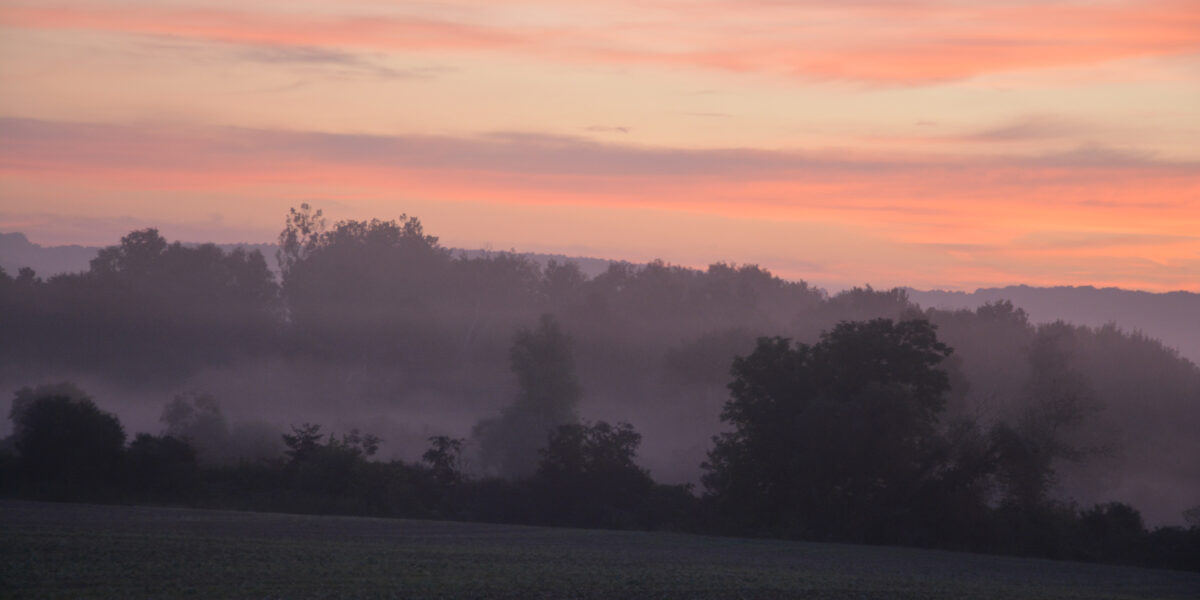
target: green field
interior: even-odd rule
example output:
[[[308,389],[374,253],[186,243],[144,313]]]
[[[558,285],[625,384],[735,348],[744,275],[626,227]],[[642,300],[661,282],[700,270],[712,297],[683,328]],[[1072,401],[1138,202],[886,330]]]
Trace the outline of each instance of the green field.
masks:
[[[709,537],[677,534],[593,531],[447,522],[286,515],[147,507],[123,507],[0,501],[0,597],[66,598],[854,598],[1200,598],[1200,574],[907,549]]]

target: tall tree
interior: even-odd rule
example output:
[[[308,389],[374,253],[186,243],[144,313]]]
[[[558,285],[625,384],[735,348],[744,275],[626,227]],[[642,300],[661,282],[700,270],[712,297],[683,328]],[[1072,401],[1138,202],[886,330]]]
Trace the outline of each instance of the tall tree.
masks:
[[[631,527],[639,524],[654,483],[648,472],[634,462],[642,437],[627,422],[614,425],[602,421],[591,424],[562,424],[550,434],[546,448],[541,451],[541,459],[534,481],[541,489],[540,497],[545,503],[540,512],[553,523],[601,527]]]
[[[536,328],[519,330],[510,349],[510,367],[518,380],[519,390],[512,404],[502,410],[500,416],[481,421],[475,426],[474,434],[480,445],[481,465],[508,477],[524,477],[532,474],[538,465],[538,451],[545,446],[547,437],[557,426],[577,422],[576,408],[581,394],[575,372],[570,339],[551,315],[543,315]]]
[[[18,457],[18,465],[24,480],[52,495],[80,496],[96,494],[114,483],[119,475],[126,433],[116,416],[98,409],[87,394],[73,384],[63,383],[22,389],[16,392],[10,413],[14,428],[13,438]]]
[[[918,502],[924,488],[945,465],[945,440],[937,426],[950,382],[938,365],[952,350],[937,340],[932,324],[922,320],[895,322],[887,318],[863,322],[842,322],[813,345],[795,344],[784,338],[761,338],[752,354],[734,359],[730,395],[721,418],[735,429],[716,437],[703,480],[721,512],[746,528],[819,538],[877,539]]]
[[[1057,467],[1065,461],[1080,461],[1088,455],[1104,451],[1103,447],[1090,447],[1078,436],[1087,419],[1099,411],[1100,406],[1085,376],[1074,365],[1075,328],[1062,322],[1040,325],[1028,351],[1030,374],[1024,388],[1024,400],[1021,410],[1011,424],[1001,424],[993,428],[992,435],[1000,459],[999,480],[1005,501],[1028,510],[1044,503],[1056,478]]]
[[[395,361],[399,359],[411,367],[424,358],[426,363],[437,357],[438,344],[447,344],[431,319],[444,286],[451,257],[434,236],[426,234],[418,218],[402,215],[396,220],[340,221],[328,229],[320,213],[305,205],[297,212],[294,208],[280,237],[280,263],[283,275],[283,288],[292,329],[309,349],[341,359]]]

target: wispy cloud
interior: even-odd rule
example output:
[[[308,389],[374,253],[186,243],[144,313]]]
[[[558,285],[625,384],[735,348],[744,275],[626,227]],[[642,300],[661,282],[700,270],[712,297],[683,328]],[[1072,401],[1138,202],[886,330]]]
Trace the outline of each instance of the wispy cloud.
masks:
[[[950,243],[982,239],[1011,239],[1011,232],[1068,222],[1091,229],[1179,235],[1181,229],[1200,226],[1198,165],[1161,162],[1115,154],[1098,161],[1072,161],[1051,157],[1042,162],[1001,156],[966,159],[954,156],[914,158],[819,151],[703,150],[604,144],[583,138],[512,132],[473,137],[357,135],[233,128],[164,128],[0,119],[0,178],[51,177],[108,186],[169,186],[180,189],[225,189],[267,184],[284,185],[318,194],[333,180],[344,193],[385,194],[397,189],[419,197],[554,205],[651,206],[740,217],[851,222],[882,231],[898,239],[936,239]],[[1094,205],[1098,200],[1115,204],[1108,208]]]
[[[585,128],[586,131],[600,133],[613,133],[626,134],[631,131],[631,127],[621,126],[614,126],[594,125]]]
[[[0,26],[109,31],[166,36],[262,46],[328,47],[354,49],[404,50],[438,48],[496,48],[520,42],[521,36],[497,29],[419,18],[402,18],[366,15],[359,17],[321,16],[283,12],[276,13],[211,9],[191,7],[140,6],[135,7],[45,8],[29,6],[11,6],[0,12]]]
[[[1046,154],[1025,160],[1030,165],[1101,168],[1108,167],[1125,167],[1137,165],[1148,165],[1156,163],[1156,152],[1133,148],[1119,148],[1093,143],[1086,143],[1066,151]],[[1196,168],[1195,164],[1183,163],[1178,166],[1185,168]]]
[[[1152,155],[1093,146],[1036,157],[997,156],[977,158],[929,155],[917,158],[901,154],[799,150],[767,150],[748,148],[704,149],[650,147],[604,143],[581,137],[522,132],[497,132],[469,137],[414,135],[372,135],[218,127],[159,127],[0,118],[0,165],[69,164],[81,166],[119,166],[149,169],[201,169],[219,166],[237,169],[255,169],[284,160],[398,169],[448,169],[566,176],[680,178],[689,177],[774,181],[817,175],[870,179],[916,173],[1059,167],[1065,172],[1086,168],[1088,177],[1096,176],[1095,169],[1146,170],[1193,175],[1200,164],[1156,161]],[[606,126],[588,131],[626,132],[627,128]]]
[[[967,141],[989,143],[1053,139],[1067,137],[1077,137],[1081,135],[1094,135],[1097,127],[1075,120],[1053,115],[1030,115],[996,126],[953,138],[958,141]]]
[[[470,204],[474,215],[483,210],[524,214],[643,215],[648,209],[666,222],[721,223],[708,236],[732,227],[761,244],[759,230],[772,232],[774,249],[758,250],[760,257],[795,251],[799,257],[833,272],[853,270],[854,281],[974,285],[1004,282],[1113,284],[1146,289],[1195,288],[1195,267],[1200,261],[1200,167],[1114,153],[1100,162],[1051,160],[1041,163],[1009,157],[912,157],[819,151],[701,150],[599,143],[585,138],[514,132],[467,137],[339,134],[222,127],[159,127],[0,119],[0,188],[9,207],[19,195],[35,207],[56,190],[86,190],[87,197],[221,198],[232,219],[239,202],[277,207],[260,220],[239,219],[244,231],[269,233],[278,226],[277,209],[316,197],[333,199],[368,217],[405,207],[399,201],[420,199],[427,208]],[[57,226],[45,217],[33,224],[67,238],[100,214],[121,214],[108,206],[90,208],[80,199]],[[175,217],[166,220],[197,239],[209,224]],[[591,223],[575,232],[581,243],[601,243],[605,236]],[[0,224],[30,221],[22,212],[8,207]],[[840,245],[820,237],[807,241],[790,230],[854,241]],[[729,248],[720,258],[746,258],[741,249]],[[133,221],[104,222],[109,233]]]
[[[1041,232],[1027,235],[1015,241],[1014,245],[1045,249],[1073,250],[1086,249],[1110,249],[1187,244],[1196,245],[1200,240],[1200,236],[1188,235],[1140,234],[1126,233],[1105,233],[1065,231],[1063,232]]]
[[[385,65],[380,52],[352,51],[338,48],[308,45],[259,45],[235,43],[209,43],[195,38],[172,36],[150,36],[137,38],[136,47],[146,53],[160,56],[168,54],[181,58],[206,62],[231,64],[250,62],[269,65],[307,68],[311,71],[322,70],[327,74],[343,75],[356,74],[380,78],[428,79],[454,71],[452,67],[436,66],[397,68]]]
[[[592,20],[587,8],[555,11],[562,19],[501,19],[483,9],[399,14],[360,4],[351,6],[355,16],[313,14],[287,11],[222,10],[191,7],[45,7],[23,2],[0,10],[0,24],[11,27],[94,30],[178,37],[267,47],[288,46],[400,52],[435,50],[505,52],[552,61],[649,65],[769,73],[820,80],[852,80],[897,85],[949,81],[998,72],[1093,64],[1132,58],[1200,53],[1200,12],[1187,0],[1115,1],[1111,2],[859,2],[848,6],[814,2],[783,3],[771,2],[638,5],[645,17]]]
[[[357,71],[384,78],[408,78],[431,77],[434,71],[427,69],[420,70],[412,69],[396,69],[380,65],[360,54],[325,48],[306,46],[240,46],[231,54],[237,60],[283,65],[301,65],[329,67],[336,67],[342,70]]]

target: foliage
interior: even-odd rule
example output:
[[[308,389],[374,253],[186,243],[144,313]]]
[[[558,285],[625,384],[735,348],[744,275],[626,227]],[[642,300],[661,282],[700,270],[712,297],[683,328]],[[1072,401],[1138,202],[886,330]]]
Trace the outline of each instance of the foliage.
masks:
[[[136,436],[126,452],[125,471],[128,487],[139,499],[172,502],[187,501],[194,497],[200,483],[200,473],[195,450],[185,441],[168,435],[158,436],[142,433]]]
[[[474,435],[480,445],[480,460],[483,466],[507,477],[527,477],[537,469],[538,453],[548,434],[559,425],[568,424],[577,420],[576,409],[580,395],[571,348],[571,340],[561,329],[556,319],[549,315],[543,315],[535,329],[521,329],[515,336],[509,353],[511,368],[518,380],[519,390],[511,405],[504,408],[499,417],[482,420],[475,426]]]
[[[292,434],[281,434],[282,439],[287,449],[285,453],[293,464],[304,462],[317,454],[321,449],[321,441],[324,436],[320,431],[320,425],[307,423],[297,426],[291,426]]]
[[[725,531],[746,524],[735,515],[707,510],[716,496],[698,500],[687,486],[658,486],[634,460],[642,436],[629,425],[600,422],[561,425],[548,438],[537,473],[527,479],[468,478],[458,465],[464,440],[434,436],[424,464],[367,460],[376,453],[378,438],[353,431],[343,436],[323,435],[319,425],[303,424],[284,435],[290,459],[198,466],[194,450],[182,439],[140,433],[124,452],[116,443],[120,469],[86,485],[62,485],[55,462],[37,463],[46,473],[16,469],[5,458],[22,436],[0,443],[0,493],[14,497],[171,503],[261,511],[429,518],[613,528],[667,529],[710,533]],[[1200,570],[1200,527],[1145,529],[1140,514],[1125,504],[1108,504],[1081,511],[1072,505],[1044,503],[1028,508],[1009,502],[992,509],[984,502],[988,467],[996,458],[987,436],[971,423],[957,422],[945,428],[937,473],[913,489],[913,504],[879,504],[885,519],[865,522],[849,511],[823,515],[840,528],[823,530],[839,540],[862,533],[862,539],[966,550]],[[57,406],[62,395],[101,432],[121,424],[95,407],[76,387],[65,385],[39,387],[38,400],[18,403],[17,419],[29,419],[46,406]],[[796,534],[795,522],[781,519],[775,527],[757,531],[772,536]],[[26,476],[14,487],[7,478],[10,472]],[[885,393],[877,398],[892,402],[900,398]],[[768,348],[780,340],[763,340]],[[860,489],[847,482],[843,490]]]
[[[419,347],[401,343],[406,339],[424,342],[429,339],[425,333],[434,304],[430,301],[444,291],[439,274],[449,268],[450,254],[438,245],[438,237],[425,234],[419,219],[403,215],[397,220],[341,221],[328,228],[321,213],[303,205],[300,211],[292,210],[280,238],[279,259],[291,326],[303,347],[317,353],[393,359],[397,356],[419,356]]]
[[[642,437],[626,422],[614,426],[601,421],[594,423],[561,425],[551,433],[533,480],[542,490],[539,495],[544,503],[541,512],[550,523],[594,527],[616,528],[646,526],[645,509],[654,484],[647,471],[633,462]]]
[[[61,383],[17,390],[9,416],[13,423],[13,444],[16,451],[20,476],[29,484],[53,497],[85,497],[103,492],[117,481],[120,475],[125,434],[116,416],[98,409],[89,396],[73,384]]]
[[[95,371],[126,379],[162,381],[184,377],[204,366],[229,363],[236,356],[261,351],[269,344],[281,323],[279,289],[260,252],[237,249],[227,253],[211,243],[193,247],[168,242],[153,228],[128,233],[117,245],[101,249],[85,273],[59,275],[44,281],[33,276],[32,270],[9,284],[0,276],[0,326],[7,338],[0,355],[9,360]]]
[[[297,264],[304,260],[316,250],[327,227],[327,223],[320,208],[315,210],[307,203],[302,203],[299,210],[290,207],[285,226],[278,238],[277,261],[280,269],[285,275],[291,272]]]
[[[165,435],[185,441],[197,452],[197,458],[206,463],[221,463],[231,461],[234,457],[230,456],[230,433],[228,424],[216,399],[211,394],[195,393],[178,394],[164,408],[159,421],[166,426]]]
[[[306,380],[293,376],[314,365],[348,377],[347,398],[368,394],[400,403],[427,396],[458,408],[509,405],[477,426],[481,472],[517,477],[506,481],[465,478],[459,448],[446,444],[436,462],[368,461],[361,440],[318,438],[314,459],[293,465],[272,425],[227,422],[214,398],[182,394],[163,412],[166,434],[186,440],[202,463],[195,501],[262,509],[491,519],[524,522],[546,521],[541,507],[551,488],[533,486],[539,451],[555,426],[576,422],[581,386],[609,413],[633,419],[656,452],[656,474],[675,480],[690,476],[717,428],[728,366],[735,356],[750,357],[762,335],[785,335],[797,341],[776,354],[781,367],[798,362],[801,376],[762,377],[762,390],[803,390],[802,401],[756,403],[749,413],[767,442],[715,447],[709,465],[750,465],[749,469],[708,473],[711,494],[700,506],[685,488],[655,486],[645,526],[661,526],[673,514],[703,530],[879,541],[1056,556],[1086,555],[1082,511],[1055,498],[1136,498],[1150,522],[1165,522],[1195,502],[1200,369],[1157,341],[1114,325],[1092,328],[1059,323],[1035,325],[1024,311],[1005,300],[962,311],[919,310],[903,289],[856,288],[830,296],[804,283],[784,281],[758,266],[716,263],[701,271],[655,261],[642,265],[615,263],[591,277],[577,263],[547,263],[511,252],[463,252],[453,256],[413,218],[328,223],[320,212],[304,205],[289,215],[280,245],[281,286],[259,253],[170,243],[154,230],[134,231],[101,253],[86,272],[42,278],[28,268],[0,276],[0,358],[10,374],[69,372],[100,382],[185,390],[203,378],[230,377],[268,365],[276,393],[249,386],[229,394],[230,402],[263,402],[262,396],[288,397]],[[905,344],[900,328],[871,325],[874,317],[928,320],[953,352],[889,356],[880,349]],[[84,497],[62,485],[26,481],[15,444],[0,442],[0,489],[29,497],[55,486],[60,497]],[[538,332],[538,316],[549,313],[565,341],[560,351],[514,357],[520,336]],[[1188,530],[1166,528],[1139,538],[1162,565],[1187,549]],[[133,440],[115,479],[137,500],[130,477],[134,446],[154,457],[158,446]],[[844,343],[832,345],[818,334],[849,318]],[[791,462],[752,462],[750,456],[783,457]],[[300,389],[305,400],[327,391]]]
[[[305,423],[299,426],[293,426],[291,434],[281,434],[287,449],[285,453],[290,459],[286,466],[287,483],[293,490],[317,499],[335,499],[363,485],[370,487],[376,483],[370,473],[371,465],[366,461],[377,452],[380,439],[372,434],[363,435],[356,429],[339,438],[330,433],[327,438],[320,431],[320,425]]]
[[[1106,560],[1116,562],[1133,562],[1141,553],[1146,531],[1141,515],[1132,507],[1124,503],[1113,502],[1093,507],[1080,513],[1076,526],[1079,530],[1075,536],[1079,541],[1075,554],[1089,560]]]
[[[761,338],[752,354],[734,359],[730,396],[721,417],[735,429],[716,438],[703,480],[725,518],[756,531],[770,530],[823,539],[880,540],[893,523],[915,509],[923,487],[931,485],[948,466],[938,420],[949,385],[946,374],[936,367],[951,351],[936,339],[933,326],[922,320],[896,322],[882,318],[867,322],[844,322],[825,335],[812,347],[780,338]]]
[[[428,440],[431,444],[430,448],[423,453],[422,460],[432,471],[434,479],[441,485],[452,486],[459,483],[464,479],[462,463],[465,440],[453,438],[443,435],[430,437]]]

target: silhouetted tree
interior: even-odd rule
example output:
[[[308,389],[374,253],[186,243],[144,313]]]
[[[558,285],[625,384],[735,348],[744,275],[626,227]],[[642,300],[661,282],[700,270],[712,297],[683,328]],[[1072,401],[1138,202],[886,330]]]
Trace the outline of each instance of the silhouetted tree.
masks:
[[[751,355],[734,359],[730,395],[721,417],[735,429],[716,438],[703,480],[723,516],[752,529],[823,538],[874,539],[912,510],[923,490],[946,465],[945,441],[936,424],[949,386],[946,374],[937,366],[952,351],[936,339],[933,326],[923,319],[896,323],[888,319],[841,323],[811,347],[781,338],[762,338]]]
[[[577,264],[573,262],[560,262],[552,259],[547,264],[543,272],[540,284],[540,293],[542,300],[553,312],[564,313],[575,306],[579,301],[578,297],[587,281],[587,277],[582,272]]]
[[[319,424],[305,423],[299,426],[291,426],[292,434],[281,434],[282,439],[287,449],[285,453],[290,459],[293,464],[303,462],[316,454],[321,449],[321,440],[325,437],[320,431],[321,427]]]
[[[190,499],[199,487],[199,469],[195,451],[187,442],[168,435],[158,436],[142,433],[136,436],[126,452],[126,484],[140,499],[163,501],[180,501]]]
[[[1115,562],[1131,562],[1137,559],[1146,537],[1146,532],[1141,514],[1131,506],[1117,502],[1110,502],[1082,512],[1079,516],[1077,527],[1079,529],[1076,556],[1088,560]]]
[[[576,408],[580,395],[580,389],[576,378],[570,340],[552,316],[544,315],[535,329],[522,329],[515,336],[510,352],[510,365],[519,382],[519,390],[512,404],[503,409],[499,417],[480,421],[473,431],[480,444],[482,465],[509,477],[520,478],[532,474],[537,467],[538,451],[543,445],[548,434],[559,425],[577,421]]]
[[[397,220],[341,221],[327,229],[319,211],[303,207],[300,212],[293,210],[280,237],[282,280],[292,331],[308,351],[339,359],[352,359],[358,362],[389,362],[418,373],[422,366],[444,358],[452,344],[436,333],[435,311],[448,284],[451,256],[438,243],[438,237],[426,234],[418,218],[403,215]]]
[[[308,203],[302,203],[299,210],[290,207],[285,226],[278,237],[277,263],[285,278],[297,264],[306,259],[318,246],[328,226],[321,209],[314,210]]]
[[[1073,328],[1060,322],[1039,327],[1028,354],[1030,374],[1024,390],[1026,397],[1014,421],[997,425],[991,433],[997,450],[999,468],[998,475],[1005,501],[1027,510],[1047,501],[1050,488],[1055,481],[1056,465],[1062,461],[1076,461],[1103,449],[1084,447],[1078,439],[1078,434],[1086,419],[1099,409],[1093,393],[1082,374],[1070,364],[1070,345],[1074,336]]]
[[[226,463],[233,458],[231,454],[229,426],[216,399],[210,394],[192,392],[178,395],[164,407],[160,420],[166,426],[165,435],[186,441],[196,452],[200,461],[210,464]]]
[[[314,503],[311,507],[320,512],[332,511],[343,501],[352,501],[358,489],[373,484],[367,460],[377,452],[380,439],[372,434],[363,435],[356,429],[338,438],[332,434],[325,436],[320,432],[320,425],[306,423],[298,427],[292,426],[292,434],[283,434],[282,438],[288,449],[284,452],[290,459],[286,466],[289,481],[293,489],[310,497]]]
[[[108,276],[121,275],[132,279],[147,278],[157,271],[162,257],[170,245],[159,233],[157,229],[147,227],[147,229],[134,231],[123,237],[119,245],[103,248],[90,262],[90,271],[99,276]]]
[[[423,453],[422,460],[430,467],[437,482],[444,486],[451,486],[460,483],[464,477],[462,470],[462,457],[465,440],[442,435],[429,437],[430,448]]]
[[[184,377],[202,366],[228,363],[235,357],[263,351],[277,333],[280,322],[278,287],[261,254],[237,249],[227,253],[211,243],[193,247],[167,242],[154,228],[129,232],[118,244],[100,250],[85,273],[65,274],[23,285],[15,281],[8,291],[0,290],[0,311],[14,316],[11,322],[0,316],[0,323],[13,346],[10,359],[142,380],[160,380]]]
[[[541,458],[535,477],[545,503],[542,513],[556,523],[596,527],[630,527],[642,524],[646,503],[655,484],[646,471],[634,462],[641,437],[628,423],[619,423],[615,426],[601,421],[591,424],[562,424],[550,434],[546,447],[540,452]]]
[[[124,430],[116,417],[97,408],[89,396],[73,384],[67,382],[17,390],[9,416],[14,425],[13,439],[18,458],[18,467],[24,479],[50,494],[57,496],[85,496],[98,494],[118,480],[125,441]]]
[[[1196,529],[1200,529],[1200,505],[1196,505],[1184,511],[1183,515],[1185,523],[1190,527]]]

